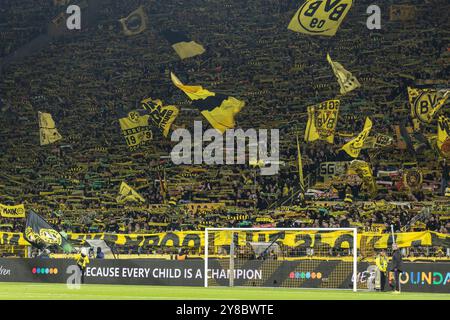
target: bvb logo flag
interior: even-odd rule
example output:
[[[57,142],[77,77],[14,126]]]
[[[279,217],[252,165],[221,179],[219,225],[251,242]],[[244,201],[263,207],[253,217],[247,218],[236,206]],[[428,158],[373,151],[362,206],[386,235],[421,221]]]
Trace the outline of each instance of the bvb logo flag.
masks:
[[[46,145],[51,144],[62,139],[62,136],[61,136],[56,128],[55,123],[51,115],[52,114],[46,113],[38,112],[39,123],[40,133],[40,145]]]
[[[124,182],[122,182],[120,188],[118,197],[116,199],[117,203],[122,204],[129,202],[145,202],[145,199],[140,195],[132,188],[127,184]]]
[[[152,140],[152,132],[148,123],[149,115],[140,116],[139,112],[133,111],[128,114],[128,117],[123,118],[119,119],[119,123],[123,134],[130,150],[135,150],[139,147],[146,144],[148,141]]]
[[[40,216],[33,211],[29,209],[27,216],[25,231],[24,235],[26,240],[33,245],[41,248],[53,245],[57,245],[63,248],[65,252],[72,252],[72,245],[56,230],[49,224]]]
[[[334,141],[335,129],[337,124],[340,101],[338,100],[328,100],[317,105],[308,107],[308,122],[306,127],[305,136],[305,142],[312,142],[318,140],[324,140],[333,145]]]
[[[352,75],[352,73],[346,70],[340,63],[333,61],[332,60],[328,53],[327,55],[327,60],[330,64],[336,77],[340,86],[340,93],[343,95],[350,92],[355,89],[360,87],[361,86],[359,82],[356,77]]]
[[[163,106],[162,100],[156,99],[158,100],[153,100],[150,98],[141,101],[142,106],[148,113],[149,117],[158,128],[160,128],[164,136],[167,137],[171,126],[174,121],[178,115],[179,111],[178,107],[172,106]]]
[[[124,34],[128,36],[136,35],[144,31],[147,27],[147,17],[143,7],[141,5],[139,8],[134,11],[128,16],[125,18],[118,19],[121,24],[123,29]]]
[[[417,169],[409,169],[404,172],[403,177],[403,182],[406,187],[411,190],[416,190],[420,189],[423,181],[423,175],[421,171]]]
[[[438,148],[444,157],[449,158],[450,160],[450,119],[443,116],[440,116],[438,120],[438,127],[437,144]]]
[[[353,158],[357,158],[365,142],[365,141],[369,135],[372,128],[372,122],[370,118],[366,118],[365,125],[363,130],[357,137],[350,141],[342,147],[342,151],[343,150]]]
[[[227,130],[235,127],[235,115],[240,112],[245,105],[245,102],[237,99],[233,97],[221,94],[217,94],[209,91],[200,86],[196,86],[184,85],[172,72],[171,75],[172,82],[188,96],[193,101],[192,105],[201,111],[201,114],[209,121],[212,126],[222,134]]]
[[[313,35],[334,36],[351,7],[353,0],[306,0],[304,4],[301,6],[292,19],[288,27],[292,31]]]
[[[371,196],[372,197],[376,196],[377,192],[377,188],[375,180],[373,176],[373,173],[371,169],[369,164],[367,162],[359,160],[353,160],[350,164],[347,174],[354,174],[356,173],[362,180],[368,191]]]
[[[25,209],[24,204],[17,205],[13,206],[9,206],[1,204],[0,205],[0,215],[1,217],[10,218],[24,218],[25,216]]]
[[[409,102],[411,107],[411,116],[425,123],[430,123],[435,115],[441,108],[444,104],[448,98],[450,91],[448,90],[419,89],[416,89],[408,87]]]

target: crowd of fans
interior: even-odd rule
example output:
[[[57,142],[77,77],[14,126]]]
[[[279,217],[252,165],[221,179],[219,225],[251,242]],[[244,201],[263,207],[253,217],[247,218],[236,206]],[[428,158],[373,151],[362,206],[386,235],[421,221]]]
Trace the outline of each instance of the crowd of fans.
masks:
[[[287,30],[287,26],[299,4],[294,1],[274,0],[233,0],[147,1],[132,0],[128,1],[107,1],[95,18],[96,23],[51,40],[43,49],[4,65],[0,82],[0,204],[25,204],[27,209],[34,209],[65,232],[147,233],[180,230],[200,230],[208,226],[343,227],[353,225],[369,230],[375,227],[388,233],[388,226],[394,223],[396,231],[429,230],[445,233],[450,231],[448,198],[443,194],[450,180],[448,165],[429,144],[412,151],[396,129],[401,125],[412,128],[406,86],[448,87],[450,61],[448,5],[446,1],[409,1],[419,10],[415,21],[389,21],[389,5],[394,1],[382,1],[382,30],[368,30],[366,9],[373,1],[360,0],[354,5],[336,35],[330,38],[308,36]],[[183,93],[172,85],[169,74],[172,70],[186,84],[198,84],[215,92],[226,93],[245,101],[246,105],[236,118],[238,128],[280,128],[280,155],[282,163],[278,176],[261,176],[258,169],[247,166],[175,166],[167,158],[174,144],[154,129],[152,143],[132,152],[127,147],[117,120],[138,107],[142,99],[152,97],[180,107],[180,114],[175,123],[176,127],[192,128],[194,120],[204,120],[198,111],[192,109]],[[302,138],[307,120],[306,107],[336,97],[340,89],[326,59],[327,53],[340,62],[358,78],[362,87],[342,97],[334,145],[321,142],[301,144],[305,180],[311,192],[304,198],[299,193],[296,134]],[[0,10],[0,16],[5,17],[0,25],[0,62],[9,61],[12,53],[47,30],[47,23],[65,8],[46,0],[4,0]],[[395,142],[389,147],[363,150],[359,158],[371,163],[378,185],[378,195],[372,200],[360,180],[348,182],[345,177],[323,177],[320,169],[321,163],[352,160],[339,150],[348,137],[361,132],[366,116],[373,120],[372,132],[392,136]],[[203,55],[181,61],[159,32],[165,29],[182,30],[207,49]],[[134,10],[142,4],[149,18],[148,29],[136,36],[125,37],[117,20]],[[51,113],[63,138],[59,143],[40,147],[37,111]],[[146,201],[144,205],[119,205],[115,200],[122,180],[133,186]],[[414,191],[402,184],[402,172],[411,167],[423,173],[423,184]],[[185,208],[185,203],[226,203],[224,208],[194,213]],[[24,231],[24,220],[0,218],[0,231]],[[421,126],[421,132],[427,139],[436,134],[436,124]],[[278,209],[283,205],[304,208],[296,214],[286,215]],[[367,201],[397,202],[393,207],[385,208],[386,204],[367,209]],[[161,174],[164,170],[169,194],[161,192]],[[350,191],[354,202],[344,201]],[[314,205],[315,200],[325,201],[324,205]],[[449,115],[448,107],[440,112]],[[257,220],[266,217],[268,224]]]

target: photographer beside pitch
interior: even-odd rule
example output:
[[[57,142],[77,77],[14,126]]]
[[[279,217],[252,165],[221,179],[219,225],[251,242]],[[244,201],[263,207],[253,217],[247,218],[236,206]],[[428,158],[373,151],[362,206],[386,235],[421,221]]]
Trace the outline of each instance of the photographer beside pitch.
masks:
[[[81,284],[84,284],[84,278],[85,270],[88,263],[89,265],[89,258],[81,249],[79,253],[75,257],[77,265],[80,270],[81,274]]]

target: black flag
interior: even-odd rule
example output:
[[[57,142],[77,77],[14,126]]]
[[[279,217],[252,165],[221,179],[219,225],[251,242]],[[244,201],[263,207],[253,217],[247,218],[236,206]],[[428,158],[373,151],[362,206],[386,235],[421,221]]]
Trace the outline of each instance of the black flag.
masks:
[[[55,245],[59,246],[63,248],[65,252],[72,252],[72,245],[56,230],[49,224],[39,215],[32,210],[29,210],[27,214],[26,226],[25,231],[25,239],[29,242],[34,246],[41,248],[49,246]]]

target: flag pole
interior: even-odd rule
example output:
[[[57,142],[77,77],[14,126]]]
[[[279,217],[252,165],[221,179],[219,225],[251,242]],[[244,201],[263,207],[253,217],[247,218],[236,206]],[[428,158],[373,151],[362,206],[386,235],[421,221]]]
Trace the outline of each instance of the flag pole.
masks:
[[[301,153],[299,140],[298,133],[296,135],[297,144],[298,160],[299,179],[300,188],[303,195],[305,192],[305,187],[304,183],[303,170]]]

